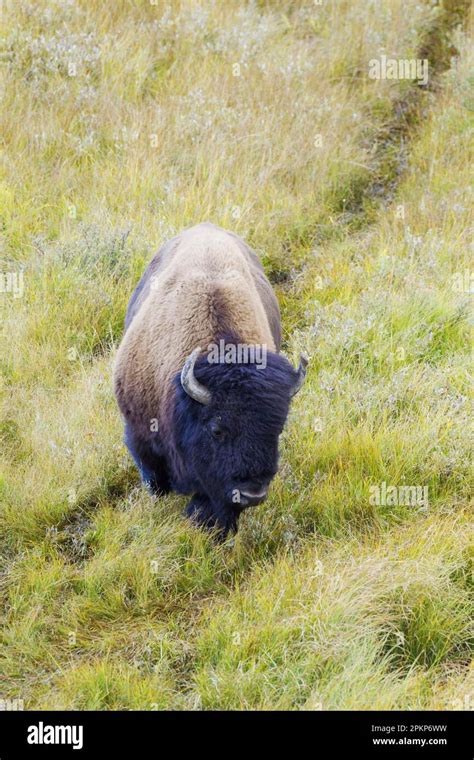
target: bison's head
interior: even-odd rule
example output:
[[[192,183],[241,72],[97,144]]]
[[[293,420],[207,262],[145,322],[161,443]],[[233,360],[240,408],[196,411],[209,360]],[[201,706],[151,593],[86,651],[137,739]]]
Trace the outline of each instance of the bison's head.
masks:
[[[175,410],[176,445],[186,472],[186,479],[192,482],[193,489],[206,495],[215,503],[232,505],[237,513],[249,506],[257,504],[265,499],[270,482],[276,473],[278,464],[278,441],[287,417],[291,399],[303,384],[307,361],[303,357],[297,371],[283,356],[271,352],[267,352],[265,369],[254,363],[210,364],[207,357],[197,348],[187,360],[180,377],[176,379],[177,396]]]

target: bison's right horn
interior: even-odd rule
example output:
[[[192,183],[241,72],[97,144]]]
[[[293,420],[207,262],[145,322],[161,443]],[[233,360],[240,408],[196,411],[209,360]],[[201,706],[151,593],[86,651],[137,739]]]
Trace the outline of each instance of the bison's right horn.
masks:
[[[297,376],[296,381],[291,392],[291,397],[295,396],[301,388],[303,384],[306,374],[308,363],[307,357],[300,353],[300,361],[299,366],[297,372]]]
[[[208,405],[211,400],[211,393],[206,387],[197,380],[194,374],[194,366],[197,359],[201,352],[201,348],[196,348],[187,359],[183,367],[181,374],[181,384],[186,393],[192,398],[201,404]]]

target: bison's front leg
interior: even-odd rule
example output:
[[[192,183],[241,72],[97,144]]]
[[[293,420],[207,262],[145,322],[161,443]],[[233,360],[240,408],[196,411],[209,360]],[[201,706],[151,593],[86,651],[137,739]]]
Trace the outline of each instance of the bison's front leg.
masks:
[[[238,512],[228,505],[220,506],[215,505],[207,496],[200,494],[195,494],[185,509],[185,513],[197,526],[212,530],[216,530],[219,539],[224,540],[230,532],[237,533],[238,521]]]
[[[144,441],[134,434],[131,428],[127,425],[125,429],[125,443],[131,454],[139,470],[143,482],[150,491],[156,495],[162,495],[168,493],[171,489],[168,467],[158,436],[152,441]]]

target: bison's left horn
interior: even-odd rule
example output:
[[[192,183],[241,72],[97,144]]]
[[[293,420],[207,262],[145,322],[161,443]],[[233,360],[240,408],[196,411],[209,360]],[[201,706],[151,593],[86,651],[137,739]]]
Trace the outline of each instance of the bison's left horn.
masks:
[[[201,348],[196,348],[186,360],[181,373],[181,384],[186,393],[192,398],[201,404],[208,405],[211,400],[211,393],[206,387],[197,380],[194,374],[194,366],[197,359],[201,352]]]
[[[300,353],[300,361],[299,366],[297,372],[297,377],[295,383],[291,392],[291,397],[295,396],[301,388],[303,384],[306,375],[308,363],[307,357]]]

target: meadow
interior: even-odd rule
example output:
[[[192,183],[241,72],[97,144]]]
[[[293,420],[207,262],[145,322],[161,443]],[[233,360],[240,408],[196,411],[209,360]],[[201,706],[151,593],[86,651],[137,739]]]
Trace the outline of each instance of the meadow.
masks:
[[[472,17],[466,0],[431,2],[411,0],[153,0],[19,0],[0,3],[0,516],[1,700],[21,700],[26,709],[226,710],[473,709],[472,394],[472,235],[474,132]],[[244,514],[236,540],[220,545],[184,520],[182,496],[151,497],[143,487],[122,442],[122,424],[112,390],[111,371],[128,299],[146,264],[166,238],[205,219],[237,232],[257,251],[276,290],[282,312],[285,353],[294,363],[301,350],[311,358],[306,384],[296,398],[281,443],[281,466],[266,503]],[[428,60],[428,85],[409,79],[371,79],[368,65],[383,55],[391,59]]]

